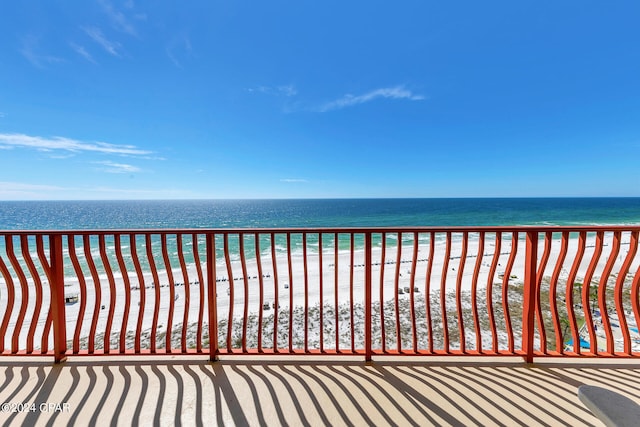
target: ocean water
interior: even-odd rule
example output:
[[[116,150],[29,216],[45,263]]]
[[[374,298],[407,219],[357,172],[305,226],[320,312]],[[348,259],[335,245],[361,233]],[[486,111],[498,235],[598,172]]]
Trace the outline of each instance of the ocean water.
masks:
[[[550,198],[484,199],[377,199],[293,200],[201,200],[179,201],[48,201],[0,202],[0,230],[204,229],[215,228],[362,227],[423,226],[580,225],[623,225],[640,224],[640,198]],[[310,253],[319,253],[319,234],[309,234],[305,245],[301,235],[292,235],[289,243],[285,234],[276,234],[273,242],[268,234],[260,236],[260,252],[267,256],[273,246],[279,256],[289,252],[298,257],[305,249]],[[178,262],[178,243],[176,234],[166,236],[169,259],[174,267]],[[240,235],[230,235],[227,244],[231,259],[240,259]],[[242,242],[245,256],[255,258],[255,237],[247,234]],[[334,234],[322,234],[322,253],[333,253],[336,244]],[[114,235],[106,235],[105,240],[106,252],[112,263],[116,264]],[[351,244],[351,235],[339,235],[337,247],[341,251],[349,251]],[[216,257],[224,261],[224,243],[222,234],[216,237]],[[151,247],[154,254],[161,254],[162,244],[159,235],[151,235]],[[64,244],[65,272],[71,275],[73,269],[66,240]],[[200,260],[205,260],[205,236],[198,233],[197,241]],[[89,238],[92,256],[99,257],[99,238],[94,235]],[[355,234],[353,243],[356,250],[364,249],[364,234]],[[392,248],[398,244],[398,235],[389,232],[386,236],[386,244]],[[146,247],[145,236],[138,235],[135,244],[139,252],[144,252]],[[20,262],[25,264],[20,255],[21,248],[19,239],[15,236],[12,241]],[[401,235],[403,246],[414,244],[411,232]],[[426,232],[418,236],[419,245],[428,245],[430,237]],[[374,234],[372,240],[373,247],[382,246],[382,234]],[[4,256],[8,241],[0,236],[0,257]],[[81,237],[75,237],[76,253],[82,253],[83,242]],[[30,235],[28,242],[31,254],[35,258],[35,238]],[[183,236],[182,244],[189,249],[193,243],[190,236]],[[130,240],[126,236],[122,244],[125,251],[129,250]],[[436,234],[435,242],[444,242],[445,234]],[[192,255],[187,255],[187,263],[196,262]],[[463,236],[455,234],[452,241],[459,241]],[[43,244],[48,250],[48,239]],[[144,271],[150,267],[143,263]]]
[[[640,198],[466,198],[462,199],[317,199],[281,200],[181,200],[157,201],[0,201],[0,230],[133,229],[186,228],[295,227],[438,226],[546,225],[583,225],[640,224]]]

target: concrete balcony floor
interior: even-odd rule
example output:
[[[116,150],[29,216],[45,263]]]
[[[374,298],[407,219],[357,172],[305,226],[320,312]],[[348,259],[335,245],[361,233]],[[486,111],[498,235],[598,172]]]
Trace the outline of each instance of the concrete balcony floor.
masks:
[[[545,359],[528,366],[518,358],[497,359],[423,358],[382,358],[366,364],[361,358],[303,357],[232,357],[213,363],[200,357],[131,357],[123,358],[75,357],[60,365],[54,365],[50,358],[0,358],[0,402],[36,404],[33,412],[0,412],[0,425],[235,425],[239,426],[276,425],[421,425],[602,425],[578,400],[577,388],[584,383],[608,388],[640,402],[640,362],[627,360],[574,360]]]

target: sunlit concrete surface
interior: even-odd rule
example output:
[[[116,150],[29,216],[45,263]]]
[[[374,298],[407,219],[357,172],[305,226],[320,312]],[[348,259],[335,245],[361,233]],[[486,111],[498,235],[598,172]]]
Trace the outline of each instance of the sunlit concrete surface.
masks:
[[[582,384],[598,385],[620,393],[640,403],[640,362],[621,360],[586,361],[547,359],[528,366],[519,359],[383,358],[368,364],[357,358],[325,358],[231,357],[214,363],[202,358],[166,357],[122,358],[75,357],[57,366],[48,358],[0,358],[0,402],[8,403],[0,414],[0,424],[5,425],[252,425],[330,425],[334,426],[347,425],[602,425],[578,400],[577,389]],[[5,412],[20,410],[19,404],[30,404],[28,412]]]

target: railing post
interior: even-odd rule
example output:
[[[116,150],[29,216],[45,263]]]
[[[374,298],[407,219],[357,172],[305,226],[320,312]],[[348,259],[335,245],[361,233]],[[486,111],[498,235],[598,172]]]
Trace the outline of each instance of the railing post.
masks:
[[[66,361],[66,322],[65,305],[64,282],[64,274],[62,236],[58,234],[54,235],[49,235],[50,255],[50,284],[51,300],[50,304],[53,324],[54,344],[54,353],[55,363],[61,363]]]
[[[525,271],[523,310],[522,321],[522,345],[526,363],[532,363],[534,354],[534,326],[537,291],[536,287],[538,236],[538,231],[526,231],[526,238]]]
[[[207,272],[208,306],[208,320],[210,355],[210,361],[218,361],[218,340],[216,290],[216,265],[215,242],[215,234],[209,232],[206,236],[206,252]]]
[[[368,230],[365,234],[365,293],[364,312],[365,318],[364,322],[365,334],[365,361],[370,362],[372,359],[372,233]]]

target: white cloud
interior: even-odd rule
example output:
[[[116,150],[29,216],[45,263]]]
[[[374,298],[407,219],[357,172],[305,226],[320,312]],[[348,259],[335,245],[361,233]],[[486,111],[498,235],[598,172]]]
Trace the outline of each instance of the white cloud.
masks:
[[[78,54],[84,58],[88,61],[94,64],[96,64],[96,62],[89,52],[83,47],[85,46],[77,45],[76,43],[70,42],[69,44],[72,49]]]
[[[309,181],[305,179],[291,178],[283,178],[285,179],[280,179],[281,182],[292,183],[306,183]]]
[[[0,148],[11,148],[15,147],[24,148],[29,148],[47,151],[59,150],[71,152],[96,152],[106,154],[111,154],[141,156],[151,154],[151,151],[143,150],[131,145],[119,145],[100,142],[85,142],[62,137],[55,137],[47,138],[36,136],[32,136],[21,134],[0,134]]]
[[[57,186],[49,185],[32,184],[13,182],[0,182],[0,198],[6,200],[17,199],[51,198],[52,194],[66,190],[65,188]]]
[[[105,13],[111,21],[114,28],[119,31],[125,33],[135,36],[138,34],[135,28],[129,21],[125,15],[114,7],[109,1],[105,0],[100,0],[99,2],[103,9]],[[129,9],[133,9],[135,3],[131,2],[125,2],[125,8]]]
[[[191,43],[189,37],[185,35],[180,35],[173,38],[168,44],[165,50],[167,55],[173,64],[178,68],[182,68],[182,64],[179,59],[180,57],[187,58],[191,57],[193,51]]]
[[[39,68],[45,68],[46,64],[51,64],[64,62],[63,59],[49,55],[40,53],[39,48],[39,38],[33,35],[28,35],[22,39],[22,44],[20,52],[31,64]]]
[[[103,166],[105,166],[99,169],[104,172],[117,174],[130,173],[140,172],[141,170],[140,168],[132,165],[112,162],[110,161],[92,162]]]
[[[369,102],[380,98],[399,99],[411,100],[412,101],[423,100],[424,96],[415,94],[401,86],[395,86],[395,87],[375,89],[362,95],[356,95],[348,94],[336,100],[326,103],[318,108],[317,111],[324,112],[345,108]]]
[[[120,48],[120,44],[116,42],[112,42],[105,37],[100,29],[95,27],[84,27],[82,28],[89,37],[95,42],[105,49],[109,53],[114,56],[120,57],[120,53],[118,51]]]
[[[291,97],[297,95],[297,90],[294,85],[291,84],[272,87],[274,86],[259,86],[255,88],[251,88],[245,89],[251,93],[255,92],[270,95]]]

